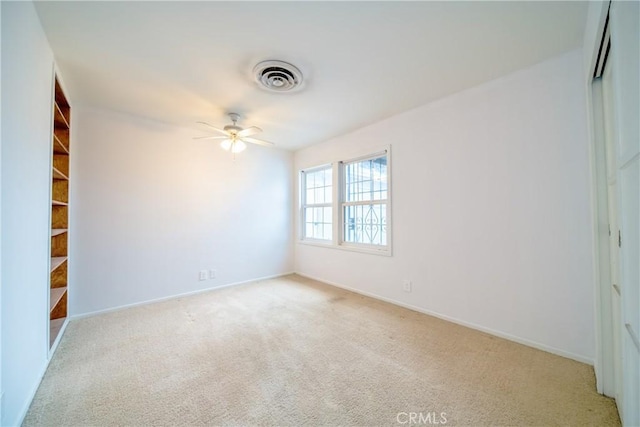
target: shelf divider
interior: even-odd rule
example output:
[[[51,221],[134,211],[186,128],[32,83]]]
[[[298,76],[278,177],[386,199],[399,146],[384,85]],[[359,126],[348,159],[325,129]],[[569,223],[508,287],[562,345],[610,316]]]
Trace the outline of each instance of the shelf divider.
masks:
[[[55,107],[56,111],[55,117],[55,121],[62,124],[66,126],[66,128],[70,128],[69,122],[62,111],[57,102],[54,102]]]
[[[52,257],[51,260],[51,267],[50,271],[52,272],[62,265],[67,259],[69,257],[63,256],[61,257]]]
[[[51,288],[50,291],[50,312],[53,310],[62,298],[67,289],[66,287],[61,287],[57,288]]]
[[[68,180],[69,178],[57,169],[58,168],[53,167],[53,179],[57,179]]]

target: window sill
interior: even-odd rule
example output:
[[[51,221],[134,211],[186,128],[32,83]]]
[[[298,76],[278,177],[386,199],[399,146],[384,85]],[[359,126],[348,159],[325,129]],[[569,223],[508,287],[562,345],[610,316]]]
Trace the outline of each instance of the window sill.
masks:
[[[332,241],[312,240],[297,240],[297,243],[305,245],[313,246],[317,246],[321,247],[330,248],[334,246]]]
[[[328,242],[304,240],[298,240],[297,242],[298,244],[321,247],[331,249],[336,249],[345,251],[362,253],[366,254],[391,257],[392,253],[391,248],[382,249],[378,249],[363,247],[354,246],[346,244],[338,245],[332,242]]]

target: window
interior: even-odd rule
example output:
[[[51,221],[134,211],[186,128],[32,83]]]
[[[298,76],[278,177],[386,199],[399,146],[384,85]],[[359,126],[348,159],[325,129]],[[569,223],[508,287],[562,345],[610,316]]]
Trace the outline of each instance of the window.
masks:
[[[366,247],[373,249],[388,249],[389,244],[388,227],[389,210],[388,201],[389,196],[388,173],[388,151],[375,155],[341,163],[342,191],[341,203],[342,235],[342,243]]]
[[[332,199],[332,178],[333,172],[331,164],[323,167],[302,171],[301,174],[301,199],[302,239],[324,240],[331,241],[332,239],[333,216]]]
[[[326,247],[385,255],[391,255],[391,228],[390,151],[388,146],[384,150],[364,156],[300,171],[300,242],[308,244],[320,244]]]

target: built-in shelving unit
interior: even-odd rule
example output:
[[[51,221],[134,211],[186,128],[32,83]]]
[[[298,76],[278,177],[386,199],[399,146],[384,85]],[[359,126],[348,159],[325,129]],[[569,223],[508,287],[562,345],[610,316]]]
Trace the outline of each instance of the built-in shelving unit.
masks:
[[[52,346],[61,330],[67,316],[68,274],[68,214],[69,188],[70,118],[70,106],[56,77],[53,111],[52,163],[51,210],[51,243],[49,312],[50,338],[50,346]]]

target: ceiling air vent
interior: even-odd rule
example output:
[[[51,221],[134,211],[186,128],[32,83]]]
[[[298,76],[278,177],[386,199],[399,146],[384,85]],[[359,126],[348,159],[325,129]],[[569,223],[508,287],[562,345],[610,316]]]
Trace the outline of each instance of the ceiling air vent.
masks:
[[[299,89],[303,80],[302,74],[298,68],[293,65],[283,61],[273,60],[270,60],[261,62],[255,66],[253,72],[256,80],[261,87],[272,92],[290,92]]]

